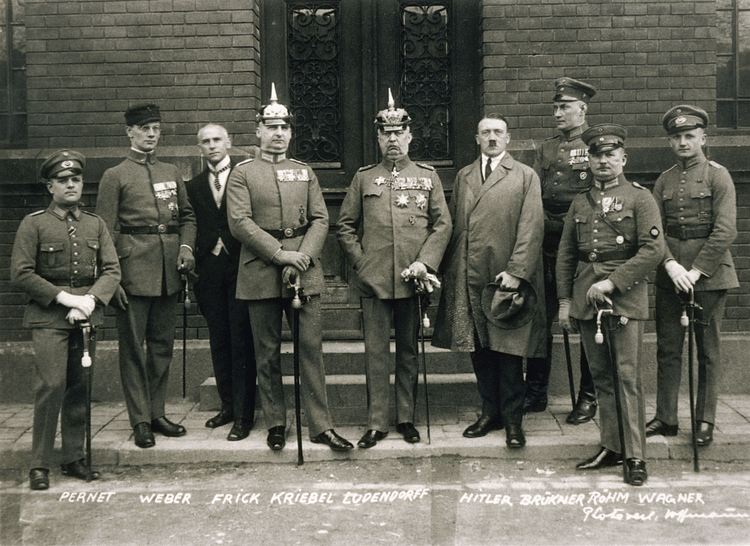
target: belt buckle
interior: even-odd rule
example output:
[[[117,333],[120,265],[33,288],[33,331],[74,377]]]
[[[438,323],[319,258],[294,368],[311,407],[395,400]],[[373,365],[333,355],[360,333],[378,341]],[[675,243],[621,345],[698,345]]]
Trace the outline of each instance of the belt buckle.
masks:
[[[292,228],[287,228],[283,230],[284,235],[286,238],[290,238],[293,237],[294,231]]]
[[[166,226],[163,224],[159,224],[157,227],[157,232],[160,233],[165,233],[166,231]]]
[[[592,263],[597,261],[598,257],[597,253],[595,252],[590,252],[588,255],[589,261],[592,262]]]

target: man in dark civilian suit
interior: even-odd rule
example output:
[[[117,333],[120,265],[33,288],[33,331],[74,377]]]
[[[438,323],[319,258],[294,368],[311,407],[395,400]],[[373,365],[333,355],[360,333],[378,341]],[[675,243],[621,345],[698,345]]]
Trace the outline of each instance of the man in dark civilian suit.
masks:
[[[221,403],[220,412],[205,423],[208,428],[216,428],[235,421],[226,439],[234,442],[246,438],[253,426],[256,388],[256,366],[251,329],[245,304],[235,298],[240,249],[241,245],[229,232],[226,208],[226,182],[232,169],[232,163],[228,153],[231,146],[231,140],[225,128],[219,125],[209,124],[199,130],[197,138],[202,157],[206,159],[206,168],[198,175],[186,183],[188,197],[196,216],[197,225],[196,246],[196,269],[197,279],[193,286],[200,310],[207,322],[213,367]]]

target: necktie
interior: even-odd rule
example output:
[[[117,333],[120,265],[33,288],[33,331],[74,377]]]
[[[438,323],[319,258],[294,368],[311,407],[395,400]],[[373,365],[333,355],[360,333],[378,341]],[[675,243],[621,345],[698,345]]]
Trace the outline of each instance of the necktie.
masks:
[[[221,191],[221,184],[219,176],[219,174],[228,170],[231,166],[231,164],[227,164],[226,166],[221,169],[217,171],[211,171],[212,176],[213,174],[214,180],[214,185],[217,191]]]
[[[491,159],[491,158],[488,157],[487,162],[485,168],[484,177],[485,182],[492,172]]]

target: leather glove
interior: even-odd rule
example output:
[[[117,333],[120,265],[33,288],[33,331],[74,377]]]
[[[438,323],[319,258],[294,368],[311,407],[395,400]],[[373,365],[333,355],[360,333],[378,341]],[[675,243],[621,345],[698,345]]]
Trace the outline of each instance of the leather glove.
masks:
[[[88,318],[94,310],[96,304],[95,299],[87,296],[79,296],[70,294],[62,290],[56,297],[57,302],[67,307],[77,309],[84,315],[84,319]]]
[[[559,302],[559,306],[558,319],[561,327],[565,330],[573,330],[572,325],[570,317],[570,309],[571,303],[569,299],[561,299]]]
[[[675,285],[676,288],[681,291],[688,292],[691,290],[695,282],[687,270],[675,260],[669,260],[664,265],[666,271]]]
[[[520,285],[521,279],[504,271],[497,275],[495,279],[495,283],[499,283],[502,290],[512,292],[517,290]]]
[[[426,279],[428,272],[425,264],[419,261],[414,261],[403,273],[402,271],[402,276],[405,280],[416,279]]]
[[[78,323],[82,323],[87,321],[88,317],[77,308],[71,308],[66,317],[66,319],[71,325],[75,325]]]
[[[587,292],[586,297],[587,304],[593,306],[598,306],[605,303],[611,306],[613,301],[606,295],[611,293],[614,291],[615,287],[611,280],[607,279],[593,284]]]
[[[124,290],[119,284],[113,296],[110,301],[110,305],[114,307],[123,311],[127,309],[128,305],[128,299],[126,294]]]
[[[195,261],[193,253],[191,249],[185,245],[179,247],[179,252],[177,262],[177,269],[182,273],[186,273],[193,270],[195,267]]]
[[[273,257],[272,262],[277,265],[286,266],[292,266],[302,272],[306,271],[310,266],[311,262],[311,258],[307,255],[303,253],[295,251],[291,251],[279,250]]]

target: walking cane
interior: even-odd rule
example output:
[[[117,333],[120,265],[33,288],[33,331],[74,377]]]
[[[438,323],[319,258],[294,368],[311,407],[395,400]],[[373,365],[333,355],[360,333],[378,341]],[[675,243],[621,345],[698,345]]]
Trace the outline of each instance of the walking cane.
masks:
[[[302,443],[301,409],[300,394],[300,336],[299,332],[300,322],[300,310],[303,305],[302,289],[300,286],[300,275],[298,272],[293,286],[294,294],[291,304],[293,311],[293,352],[294,374],[295,414],[297,439],[298,453],[298,466],[303,465],[304,463]]]
[[[681,320],[681,326],[687,327],[688,341],[688,368],[689,390],[689,399],[693,454],[694,472],[700,472],[697,439],[697,427],[695,417],[694,375],[694,335],[695,313],[696,305],[695,303],[694,290],[691,289],[689,293],[689,301],[684,304]]]
[[[563,329],[563,334],[565,355],[566,359],[569,383],[570,393],[573,409],[575,412],[576,404],[575,389],[571,358],[570,347],[569,335],[567,330]]]
[[[615,349],[611,337],[612,326],[611,322],[614,317],[612,309],[599,309],[597,313],[597,331],[595,335],[595,342],[598,344],[606,343],[612,371],[615,395],[615,403],[618,426],[619,437],[623,460],[623,477],[626,482],[628,481],[627,457],[625,443],[623,411],[620,393],[620,382]],[[602,333],[601,323],[603,315],[609,315],[608,319],[605,325],[606,337]]]
[[[83,351],[80,365],[84,368],[86,387],[86,421],[85,440],[86,458],[85,462],[87,470],[86,482],[92,482],[92,452],[91,413],[92,370],[92,360],[89,353],[89,344],[95,335],[95,330],[88,321],[82,321],[78,325],[82,332]]]
[[[425,348],[425,329],[430,326],[430,321],[427,315],[427,308],[429,305],[429,297],[421,294],[417,294],[419,313],[421,325],[420,326],[420,336],[421,352],[423,367],[423,382],[425,398],[425,407],[427,427],[427,432],[428,444],[431,444],[430,418],[429,407],[429,402],[427,378],[427,368]],[[423,296],[426,300],[423,313]]]
[[[186,397],[186,340],[187,318],[187,309],[191,302],[189,298],[189,292],[188,279],[186,274],[181,275],[183,281],[184,287],[183,310],[183,340],[182,363],[182,396],[184,400]]]

